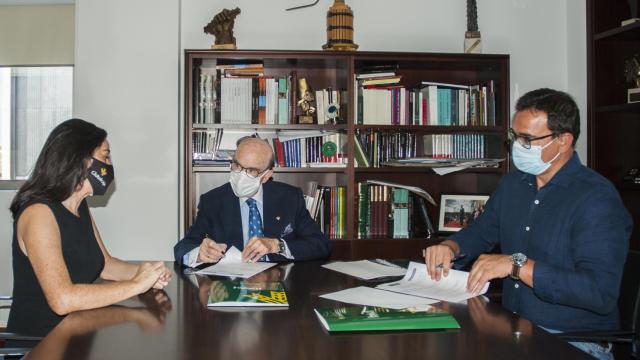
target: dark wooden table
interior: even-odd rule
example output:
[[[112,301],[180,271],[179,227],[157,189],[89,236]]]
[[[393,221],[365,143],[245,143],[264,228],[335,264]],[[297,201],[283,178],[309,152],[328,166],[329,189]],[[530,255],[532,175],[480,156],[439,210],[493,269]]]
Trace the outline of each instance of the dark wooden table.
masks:
[[[328,334],[314,315],[314,307],[334,306],[335,302],[318,298],[321,294],[359,285],[373,285],[377,283],[360,281],[348,276],[321,268],[319,261],[278,266],[260,275],[262,280],[283,279],[290,304],[289,309],[273,310],[211,310],[202,304],[213,279],[189,277],[181,274],[181,268],[175,267],[174,279],[164,292],[148,293],[143,303],[133,299],[117,306],[71,314],[47,335],[30,354],[30,358],[57,359],[231,359],[469,359],[590,359],[590,357],[498,305],[479,298],[472,299],[466,304],[440,303],[436,305],[452,313],[462,328],[457,330]]]

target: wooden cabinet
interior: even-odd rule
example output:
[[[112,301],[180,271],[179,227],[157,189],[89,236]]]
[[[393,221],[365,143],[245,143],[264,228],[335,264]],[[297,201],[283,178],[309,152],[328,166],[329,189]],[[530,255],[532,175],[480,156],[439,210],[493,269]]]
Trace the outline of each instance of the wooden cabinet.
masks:
[[[441,194],[490,194],[509,168],[509,149],[507,143],[507,131],[509,124],[509,55],[495,55],[369,52],[273,51],[256,50],[234,51],[186,50],[185,55],[184,177],[185,181],[184,207],[185,213],[185,229],[189,228],[195,218],[199,196],[214,187],[224,184],[228,179],[228,167],[193,166],[193,132],[205,129],[221,129],[225,131],[272,132],[295,130],[316,130],[337,131],[343,133],[346,167],[275,167],[274,179],[304,188],[307,182],[314,181],[326,186],[343,186],[345,190],[346,232],[341,239],[333,239],[333,259],[352,259],[376,257],[417,259],[426,244],[438,240],[419,237],[404,239],[376,238],[372,239],[357,239],[358,223],[358,182],[369,180],[380,180],[421,187],[429,192],[438,202]],[[198,93],[201,70],[203,66],[240,64],[261,63],[265,77],[283,77],[294,73],[297,78],[304,77],[313,89],[331,88],[344,91],[341,120],[334,124],[297,124],[294,117],[289,124],[194,124],[198,106]],[[424,81],[469,85],[493,83],[495,87],[495,126],[393,125],[358,124],[356,120],[357,74],[380,65],[393,65],[401,78],[401,85],[407,88],[417,88]],[[436,134],[481,134],[488,138],[485,146],[488,156],[506,159],[496,168],[474,168],[442,176],[435,174],[430,168],[358,167],[354,158],[355,134],[360,131],[398,131],[413,134],[421,141],[423,135]],[[436,207],[430,206],[428,212],[436,227],[439,214]],[[292,91],[294,104],[298,95]],[[420,153],[423,146],[421,142],[417,146]]]
[[[588,165],[607,178],[616,186],[636,225],[631,238],[631,248],[640,249],[640,233],[637,225],[640,220],[640,184],[624,181],[623,177],[632,168],[640,168],[640,103],[627,103],[627,89],[633,86],[625,81],[624,70],[624,62],[635,54],[640,54],[640,21],[621,27],[621,22],[631,17],[631,11],[627,0],[589,0],[587,6],[588,106],[587,110],[588,122]]]

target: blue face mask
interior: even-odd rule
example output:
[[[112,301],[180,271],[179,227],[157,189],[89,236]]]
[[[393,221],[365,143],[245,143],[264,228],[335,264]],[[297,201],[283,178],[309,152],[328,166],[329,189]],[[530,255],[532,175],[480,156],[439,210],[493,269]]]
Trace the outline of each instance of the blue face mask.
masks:
[[[559,153],[552,159],[548,162],[544,162],[542,159],[542,151],[557,139],[556,137],[554,140],[543,146],[535,145],[531,145],[530,149],[525,148],[524,146],[517,141],[514,141],[512,148],[512,158],[515,166],[522,171],[536,176],[546,171],[550,167],[552,162],[561,154]]]

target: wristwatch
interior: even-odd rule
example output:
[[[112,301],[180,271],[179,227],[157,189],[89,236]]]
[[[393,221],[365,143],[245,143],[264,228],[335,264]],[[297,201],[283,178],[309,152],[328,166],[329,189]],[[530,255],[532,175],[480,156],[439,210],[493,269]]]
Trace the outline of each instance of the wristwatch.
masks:
[[[519,273],[520,273],[520,269],[526,264],[528,260],[527,256],[521,253],[515,253],[511,255],[512,266],[512,270],[510,276],[513,280],[520,280]]]

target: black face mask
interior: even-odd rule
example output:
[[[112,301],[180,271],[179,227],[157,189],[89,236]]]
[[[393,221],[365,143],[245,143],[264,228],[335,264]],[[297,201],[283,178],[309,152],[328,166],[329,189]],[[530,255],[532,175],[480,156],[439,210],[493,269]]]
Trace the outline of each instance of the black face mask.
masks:
[[[114,170],[113,166],[96,159],[94,157],[91,165],[88,169],[88,179],[92,187],[93,191],[93,195],[104,195],[106,192],[109,186],[114,180]]]

